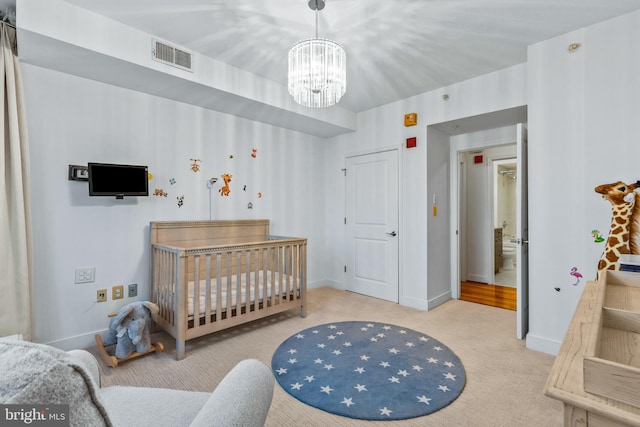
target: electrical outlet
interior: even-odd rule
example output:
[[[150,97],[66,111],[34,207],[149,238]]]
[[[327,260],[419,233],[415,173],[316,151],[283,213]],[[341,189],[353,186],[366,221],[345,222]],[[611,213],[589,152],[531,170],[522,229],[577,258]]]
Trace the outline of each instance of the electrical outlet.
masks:
[[[129,284],[128,287],[128,296],[129,298],[136,297],[137,295],[137,284]]]
[[[107,300],[107,289],[101,289],[97,291],[97,302],[106,302]]]
[[[112,298],[113,300],[122,299],[124,296],[124,289],[123,285],[117,285],[112,288]]]
[[[75,268],[75,284],[82,283],[89,283],[95,281],[95,267],[84,267],[80,268]]]

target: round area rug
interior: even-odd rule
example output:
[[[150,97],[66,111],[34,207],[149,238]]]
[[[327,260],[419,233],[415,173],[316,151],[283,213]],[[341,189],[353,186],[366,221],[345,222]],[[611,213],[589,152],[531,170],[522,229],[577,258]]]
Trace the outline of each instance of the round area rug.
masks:
[[[444,344],[426,335],[409,329],[383,323],[350,321],[321,325],[306,329],[290,337],[279,346],[272,359],[272,367],[276,380],[283,389],[302,402],[328,412],[347,417],[366,420],[397,420],[423,416],[434,412],[453,402],[463,390],[466,380],[464,369],[458,357]]]

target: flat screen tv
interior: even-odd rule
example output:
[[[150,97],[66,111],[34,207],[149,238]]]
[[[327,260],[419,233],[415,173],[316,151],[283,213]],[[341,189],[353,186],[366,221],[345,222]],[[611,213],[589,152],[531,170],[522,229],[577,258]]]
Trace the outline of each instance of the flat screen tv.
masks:
[[[88,163],[88,170],[89,192],[89,196],[114,196],[120,199],[126,196],[148,196],[148,167],[140,165],[108,164],[102,163]]]

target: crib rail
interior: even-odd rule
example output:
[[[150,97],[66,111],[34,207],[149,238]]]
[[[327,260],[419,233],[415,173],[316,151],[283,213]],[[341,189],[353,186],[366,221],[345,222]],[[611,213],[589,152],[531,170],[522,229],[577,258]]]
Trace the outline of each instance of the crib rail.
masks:
[[[306,286],[306,239],[294,238],[268,235],[260,242],[184,248],[156,243],[152,244],[152,298],[160,308],[157,323],[176,338],[179,359],[184,353],[184,341],[193,338],[283,311],[298,307],[305,316]]]

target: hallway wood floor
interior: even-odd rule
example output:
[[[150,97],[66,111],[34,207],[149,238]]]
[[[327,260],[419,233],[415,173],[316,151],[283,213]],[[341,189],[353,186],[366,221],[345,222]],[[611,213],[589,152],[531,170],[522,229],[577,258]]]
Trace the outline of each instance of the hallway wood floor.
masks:
[[[461,282],[460,299],[466,301],[502,308],[516,311],[516,288],[473,282],[465,282]]]

